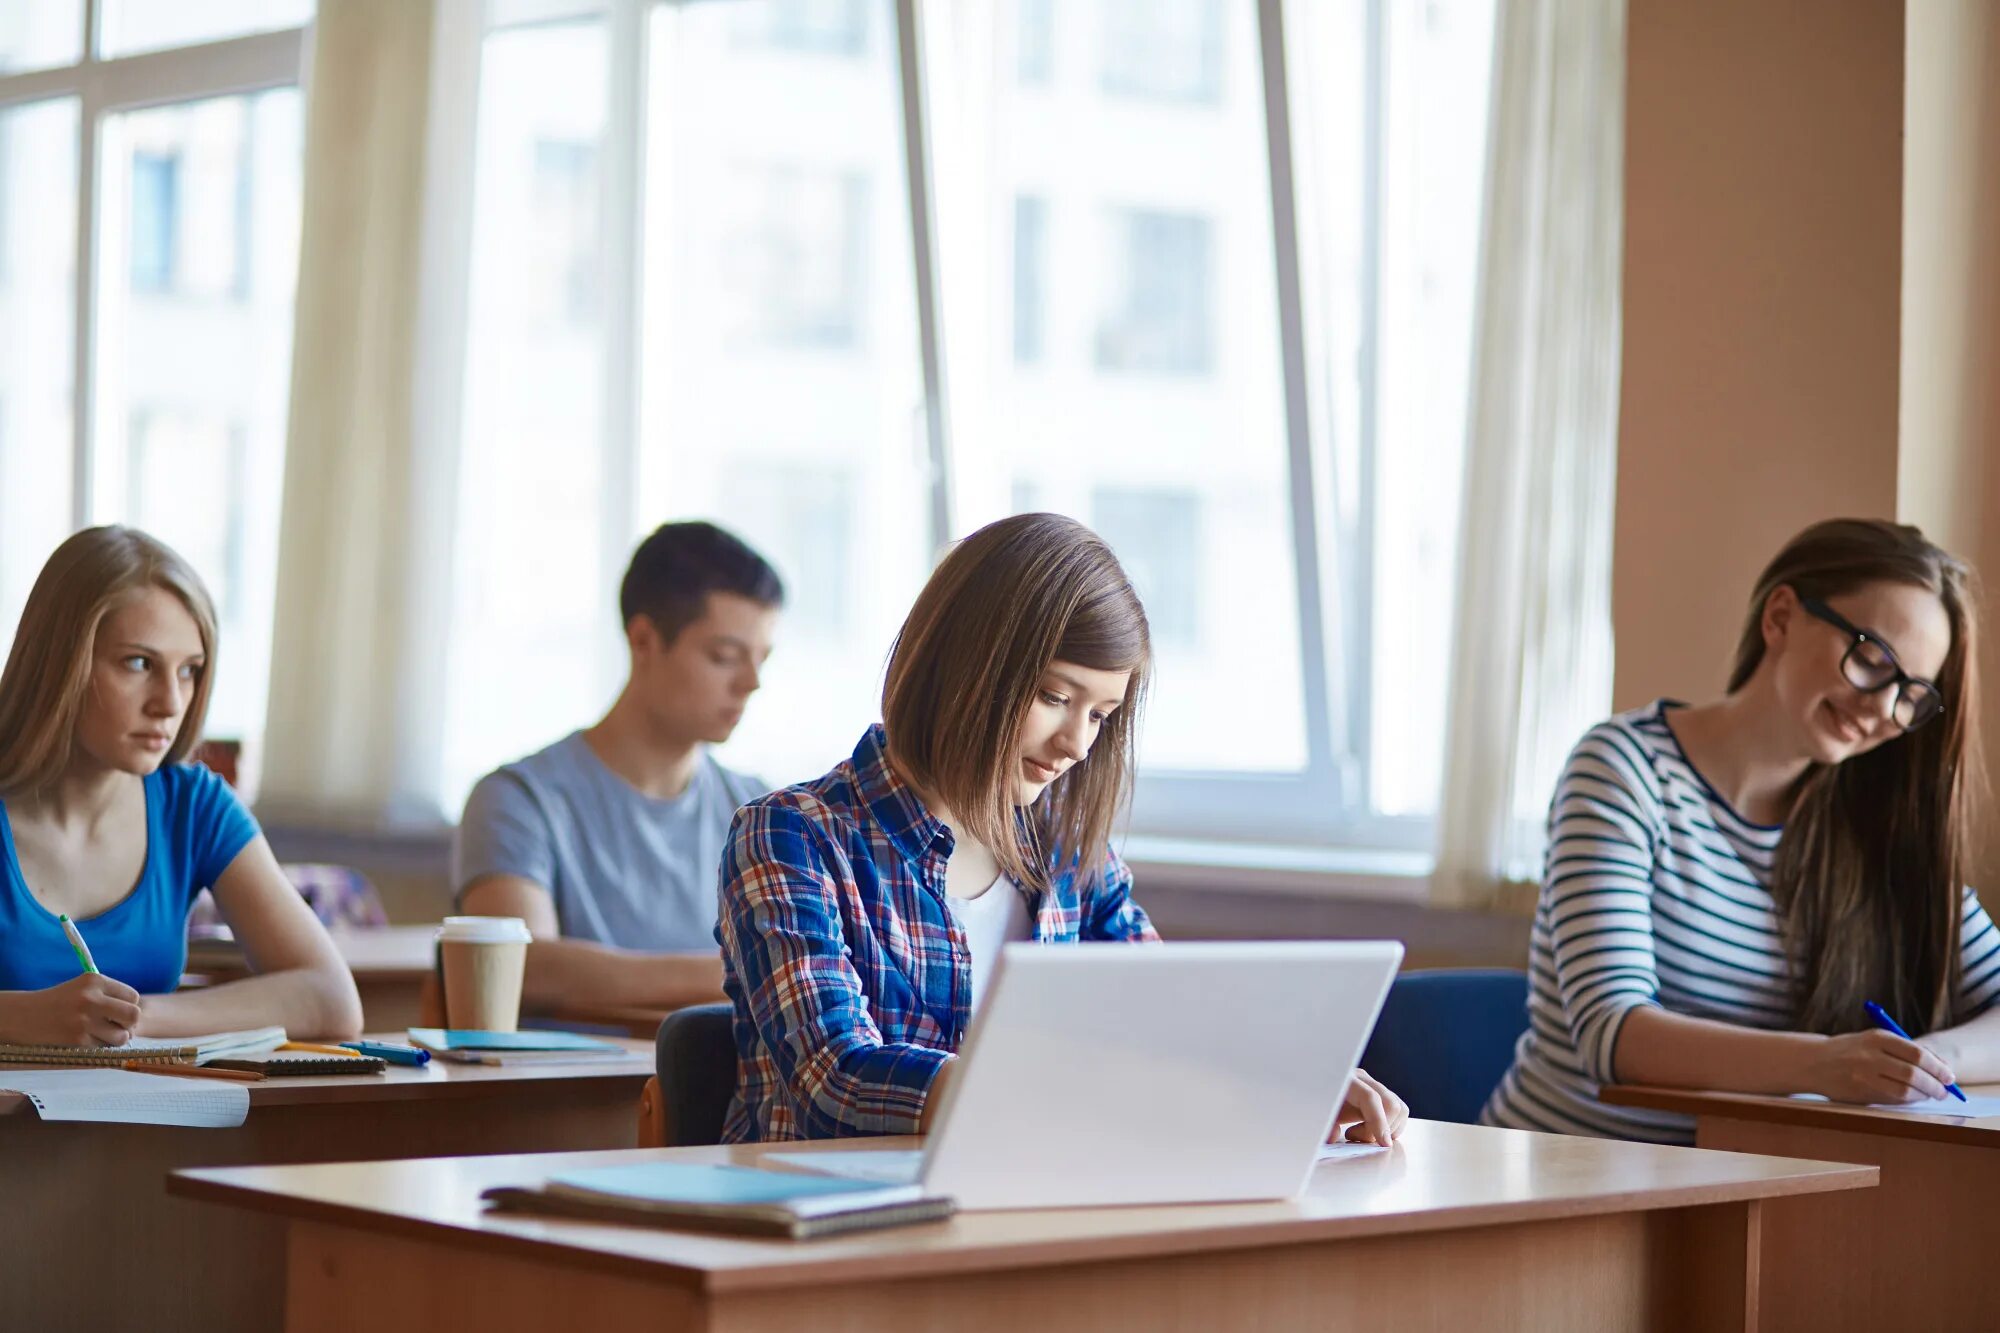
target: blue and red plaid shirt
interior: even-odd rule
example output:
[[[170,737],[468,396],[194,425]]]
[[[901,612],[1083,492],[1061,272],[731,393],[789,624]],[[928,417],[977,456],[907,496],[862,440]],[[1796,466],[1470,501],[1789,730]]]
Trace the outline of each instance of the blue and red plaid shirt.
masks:
[[[915,1133],[935,1074],[962,1042],[970,1017],[971,975],[966,938],[945,903],[946,869],[954,838],[887,763],[884,730],[878,723],[862,737],[852,756],[819,780],[770,793],[737,811],[722,859],[719,923],[726,991],[734,1005],[739,1075],[723,1136],[729,1142]],[[1130,896],[1132,876],[1109,849],[1099,875],[1052,871],[1050,888],[1033,907],[1036,942],[1157,941],[1151,922]]]

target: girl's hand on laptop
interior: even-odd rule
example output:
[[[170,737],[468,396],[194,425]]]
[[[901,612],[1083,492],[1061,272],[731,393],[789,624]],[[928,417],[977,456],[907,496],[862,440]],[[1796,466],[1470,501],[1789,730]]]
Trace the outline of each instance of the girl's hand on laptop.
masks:
[[[1394,1092],[1357,1067],[1346,1093],[1331,1140],[1389,1145],[1399,1136],[1409,1117],[1408,1107]]]

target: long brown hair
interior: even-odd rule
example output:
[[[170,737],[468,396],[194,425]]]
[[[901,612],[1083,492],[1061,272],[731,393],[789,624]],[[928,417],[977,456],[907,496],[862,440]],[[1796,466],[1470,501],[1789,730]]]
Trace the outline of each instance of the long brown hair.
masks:
[[[1037,513],[1012,516],[984,527],[959,542],[934,571],[903,625],[892,649],[882,702],[891,760],[901,775],[947,805],[959,822],[959,833],[987,845],[1009,877],[1028,894],[1046,890],[1054,860],[1096,875],[1129,792],[1136,761],[1136,735],[1151,659],[1146,613],[1110,547],[1081,523],[1055,514]],[[1015,807],[1016,746],[1043,675],[1056,659],[1093,669],[1131,672],[1122,705],[1105,720],[1086,761],[1073,765],[1024,813]]]
[[[0,681],[0,799],[12,799],[46,790],[60,778],[73,760],[76,728],[91,684],[96,635],[105,617],[148,586],[173,592],[196,623],[205,659],[178,733],[165,754],[163,765],[185,761],[200,743],[216,660],[216,618],[209,595],[195,571],[167,545],[139,530],[114,525],[84,529],[67,538],[49,557],[29,594]]]
[[[1979,744],[1976,585],[1971,569],[1911,526],[1875,520],[1840,519],[1814,524],[1791,540],[1763,572],[1753,594],[1728,687],[1733,694],[1751,678],[1764,656],[1762,617],[1771,595],[1782,585],[1801,598],[1829,598],[1878,582],[1920,587],[1938,596],[1950,620],[1951,646],[1936,681],[1945,711],[1928,724],[1836,765],[1811,767],[1801,780],[1777,850],[1771,888],[1795,961],[1798,1022],[1806,1030],[1833,1034],[1865,1028],[1864,1000],[1878,999],[1918,1034],[1949,1025],[1960,972],[1961,897],[1969,877],[1973,823],[1985,775]]]

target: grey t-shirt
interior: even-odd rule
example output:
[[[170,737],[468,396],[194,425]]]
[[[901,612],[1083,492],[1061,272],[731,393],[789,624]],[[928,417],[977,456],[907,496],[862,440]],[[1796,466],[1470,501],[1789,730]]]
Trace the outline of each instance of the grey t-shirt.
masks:
[[[562,936],[648,951],[715,951],[719,857],[736,808],[768,790],[762,782],[727,770],[704,752],[685,791],[675,799],[654,799],[638,791],[603,764],[579,731],[535,754],[503,766],[479,781],[469,797],[454,844],[453,882],[457,891],[481,876],[506,873],[546,887],[554,899]]]

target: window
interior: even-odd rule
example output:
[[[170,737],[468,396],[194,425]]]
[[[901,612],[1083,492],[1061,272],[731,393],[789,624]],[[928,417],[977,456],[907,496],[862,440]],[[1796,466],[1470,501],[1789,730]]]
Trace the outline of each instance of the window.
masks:
[[[595,277],[604,262],[599,168],[605,152],[608,44],[602,20],[500,28],[484,39],[473,177],[474,230],[469,264],[466,365],[444,744],[445,809],[455,818],[472,783],[488,769],[559,739],[610,702],[624,658],[616,623],[617,572],[600,529],[606,522],[608,473],[604,464],[603,307]],[[621,542],[630,526],[621,515],[616,524]]]
[[[1013,324],[1014,360],[1023,365],[1039,361],[1042,354],[1046,286],[1047,212],[1045,200],[1023,194],[1015,199],[1013,274],[1014,289]]]
[[[721,295],[737,340],[781,347],[848,349],[859,340],[865,320],[871,180],[864,172],[778,162],[737,165],[726,172],[725,189],[727,219],[717,256],[726,285]]]
[[[1107,212],[1103,258],[1099,268],[1106,282],[1096,340],[1096,359],[1099,369],[1186,375],[1207,374],[1211,367],[1211,223],[1203,216],[1115,206]]]
[[[632,536],[670,518],[707,517],[740,534],[776,565],[791,593],[760,693],[723,758],[776,782],[812,777],[846,754],[877,711],[886,648],[928,570],[932,552],[912,244],[893,0],[838,6],[859,32],[838,60],[731,42],[730,19],[769,32],[796,6],[741,0],[733,4],[656,7],[652,14],[641,211],[646,272],[637,357],[642,402],[635,450],[638,514],[623,519]],[[685,201],[712,199],[720,208],[688,207]]]
[[[1106,93],[1171,101],[1215,103],[1220,99],[1224,65],[1225,15],[1224,0],[1102,0],[1101,86]]]
[[[209,721],[211,735],[240,738],[263,730],[297,258],[302,134],[298,81],[309,0],[214,0],[168,5],[132,0],[0,6],[0,638],[11,638],[28,588],[50,551],[77,526],[122,521],[145,527],[187,556],[216,600],[223,639]],[[78,228],[82,163],[90,163],[94,217]],[[98,55],[82,50],[86,17],[100,34]],[[78,361],[89,366],[88,398],[79,398]],[[32,84],[9,77],[33,67]]]
[[[546,278],[546,289],[538,302],[545,318],[558,318],[586,326],[597,318],[599,302],[598,208],[602,187],[597,164],[596,144],[563,139],[540,139],[533,147],[532,232],[546,252],[536,257],[530,270]]]
[[[1197,648],[1202,640],[1202,605],[1208,595],[1203,573],[1212,564],[1203,548],[1200,518],[1201,498],[1193,493],[1141,491],[1105,486],[1093,491],[1089,512],[1091,526],[1117,551],[1145,606],[1154,641],[1162,652],[1186,653]]]
[[[178,154],[152,151],[134,151],[131,168],[132,217],[130,231],[131,283],[133,290],[151,293],[163,292],[173,286],[179,222],[178,196],[180,159]]]
[[[1055,0],[1016,0],[1017,25],[1015,81],[1024,86],[1047,85],[1054,75]]]
[[[630,13],[594,0],[537,0],[543,24],[487,36],[465,445],[487,474],[461,496],[458,562],[483,586],[459,591],[452,805],[479,771],[587,721],[623,676],[623,647],[608,609],[630,545],[660,520],[700,516],[728,525],[773,559],[792,594],[764,685],[724,759],[781,782],[825,771],[875,715],[886,652],[912,597],[945,543],[1011,511],[1056,510],[1090,522],[1118,552],[1146,602],[1156,641],[1156,686],[1143,738],[1134,830],[1175,837],[1398,848],[1425,847],[1438,788],[1494,0],[984,0],[924,7],[924,33],[899,31],[895,1],[655,3],[633,42],[605,36]],[[572,267],[614,278],[599,294],[605,317],[556,329],[517,312],[515,289]],[[472,680],[480,642],[528,643],[535,699]],[[484,181],[492,154],[514,154],[561,205],[530,209]],[[598,172],[593,194],[532,146],[538,136]],[[1272,120],[1265,50],[1282,55],[1288,95]],[[637,310],[619,315],[617,276],[630,272]],[[924,96],[906,96],[899,69],[922,64]]]
[[[856,57],[864,54],[870,30],[869,0],[765,0],[739,5],[734,33],[740,45],[762,44],[780,50],[810,54]]]
[[[74,64],[80,56],[83,31],[83,0],[35,0],[31,3],[0,4],[0,75]]]
[[[72,528],[74,462],[75,270],[79,104],[75,98],[55,98],[0,110],[0,653],[10,646],[26,596],[45,558]]]
[[[313,0],[171,0],[97,0],[102,31],[99,56],[106,59],[171,48],[184,47],[247,35],[299,28],[313,17]]]

